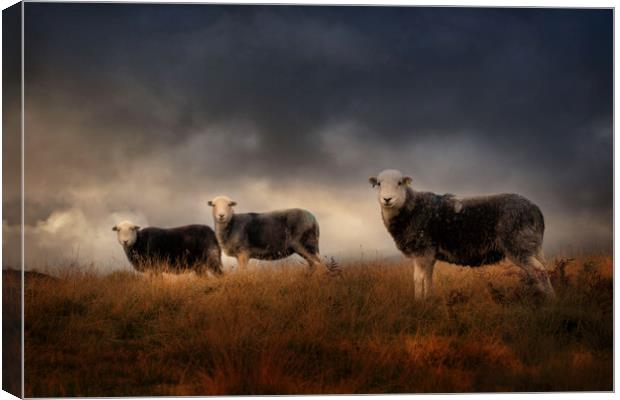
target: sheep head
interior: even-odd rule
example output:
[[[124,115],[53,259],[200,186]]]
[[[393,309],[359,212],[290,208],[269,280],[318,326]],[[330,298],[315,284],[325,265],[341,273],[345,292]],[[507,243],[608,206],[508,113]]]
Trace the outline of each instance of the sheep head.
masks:
[[[218,196],[208,202],[208,205],[212,207],[212,213],[215,224],[227,224],[233,216],[234,212],[233,207],[237,205],[237,203],[229,198],[225,196]]]
[[[383,171],[376,177],[370,177],[369,181],[372,186],[377,188],[379,202],[382,208],[391,209],[391,208],[398,209],[403,206],[406,200],[407,187],[412,183],[412,178],[408,176],[404,176],[400,171],[388,169]]]
[[[137,238],[137,232],[140,228],[140,226],[136,225],[129,221],[123,221],[113,227],[112,230],[117,232],[117,237],[118,241],[123,247],[127,247],[131,246],[136,242]]]

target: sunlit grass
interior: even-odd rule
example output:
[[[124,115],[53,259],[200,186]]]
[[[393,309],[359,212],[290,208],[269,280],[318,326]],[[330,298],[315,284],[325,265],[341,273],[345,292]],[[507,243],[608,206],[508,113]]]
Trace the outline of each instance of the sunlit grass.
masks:
[[[26,286],[26,396],[72,396],[367,393],[583,390],[612,390],[612,303],[611,257],[595,256],[583,256],[567,265],[563,280],[555,273],[553,277],[558,300],[546,303],[529,285],[519,269],[509,264],[474,269],[438,264],[435,275],[436,296],[425,302],[414,301],[412,271],[406,263],[373,262],[344,265],[341,279],[318,272],[308,278],[303,267],[254,268],[244,273],[227,273],[221,278],[163,274],[150,276],[121,271],[107,275],[61,269],[60,280],[28,279]]]

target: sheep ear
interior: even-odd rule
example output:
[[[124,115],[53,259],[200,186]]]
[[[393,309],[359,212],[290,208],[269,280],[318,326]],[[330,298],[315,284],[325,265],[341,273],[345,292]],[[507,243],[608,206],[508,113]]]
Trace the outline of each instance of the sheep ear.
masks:
[[[119,230],[117,226],[113,226],[112,229],[112,231],[118,231]]]
[[[405,185],[410,185],[412,182],[412,178],[410,176],[406,176],[402,178],[404,179],[402,180]]]
[[[136,231],[140,229],[140,226],[136,226],[138,225],[134,226],[133,225],[132,230]]]
[[[232,202],[229,202],[229,206],[232,207],[236,206],[238,204],[234,201],[230,201]]]
[[[376,177],[372,176],[368,178],[369,181],[372,186],[373,187],[377,186],[378,182]]]
[[[207,204],[212,207],[214,206],[214,204],[210,199]]]

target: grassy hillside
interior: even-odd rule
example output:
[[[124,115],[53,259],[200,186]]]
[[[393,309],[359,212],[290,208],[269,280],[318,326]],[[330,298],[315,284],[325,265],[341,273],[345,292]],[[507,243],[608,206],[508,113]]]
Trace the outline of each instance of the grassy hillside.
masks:
[[[93,273],[62,271],[60,280],[28,279],[26,284],[25,313],[26,396],[73,396],[368,393],[584,390],[612,390],[612,258],[595,255],[576,259],[567,266],[565,274],[554,273],[553,280],[559,298],[551,304],[538,297],[518,268],[509,264],[473,269],[439,263],[435,272],[436,296],[428,302],[414,302],[412,271],[406,264],[376,262],[343,266],[343,277],[333,278],[319,272],[308,278],[302,268],[282,266],[269,269],[254,268],[245,273],[228,273],[221,278],[174,275],[146,276],[125,272],[102,276]]]

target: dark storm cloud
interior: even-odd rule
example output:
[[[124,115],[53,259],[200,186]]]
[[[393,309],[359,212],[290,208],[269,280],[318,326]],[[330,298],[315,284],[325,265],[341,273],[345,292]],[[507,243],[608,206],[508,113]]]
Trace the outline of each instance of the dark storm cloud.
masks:
[[[112,182],[145,165],[172,179],[162,181],[174,191],[182,191],[205,175],[221,186],[231,180],[267,179],[280,185],[303,181],[323,185],[324,189],[362,186],[367,175],[392,165],[407,171],[432,190],[463,192],[521,191],[557,212],[556,220],[579,217],[604,225],[612,214],[612,14],[611,10],[243,6],[27,3],[26,10],[26,103],[33,204],[32,223],[63,205],[74,207],[75,196],[67,195],[89,185]],[[136,207],[129,199],[120,206]]]

